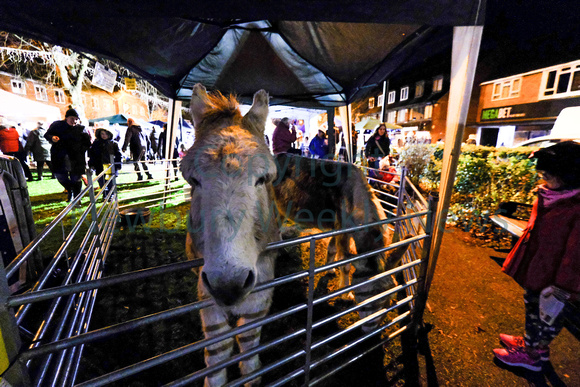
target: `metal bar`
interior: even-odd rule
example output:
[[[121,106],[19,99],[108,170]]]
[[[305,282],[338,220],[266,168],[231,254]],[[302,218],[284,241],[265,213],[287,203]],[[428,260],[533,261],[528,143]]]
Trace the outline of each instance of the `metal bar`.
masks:
[[[410,215],[402,216],[399,218],[392,218],[370,223],[363,225],[355,226],[345,229],[323,232],[310,236],[299,237],[282,241],[270,243],[266,246],[265,250],[270,250],[279,248],[292,246],[296,244],[307,242],[312,238],[323,239],[347,233],[351,233],[356,231],[360,231],[371,227],[384,225],[398,222],[399,221],[415,217],[426,215],[427,211],[416,213]]]
[[[65,308],[62,313],[61,322],[52,336],[52,341],[58,340],[65,328],[64,322],[67,320],[78,296],[73,294],[68,300]],[[46,377],[47,377],[48,369],[53,358],[53,354],[49,353],[38,368],[40,369],[40,373],[36,377],[35,386],[41,385]],[[89,248],[89,252],[86,256],[86,262],[83,266],[84,269],[89,265],[89,271],[92,261],[93,261],[91,257],[96,241],[95,242],[96,237],[94,235]],[[81,280],[87,276],[87,270],[81,270],[78,275],[78,280]],[[33,351],[36,349],[31,349],[28,351]]]
[[[315,259],[316,243],[316,239],[312,238],[310,241],[310,250],[308,274],[308,292],[306,330],[305,352],[304,373],[304,384],[308,386],[310,374],[311,349],[312,337],[313,313],[314,288],[315,272],[316,263]]]
[[[274,316],[267,316],[243,325],[232,329],[221,335],[201,340],[174,350],[143,361],[135,364],[96,378],[78,385],[85,387],[89,386],[94,387],[104,385],[114,381],[122,379],[158,365],[185,355],[221,341],[225,339],[264,325],[281,318],[287,315],[295,313],[299,310],[306,308],[305,304],[301,306],[291,308],[282,313],[279,313]],[[207,307],[207,304],[202,307]]]
[[[51,261],[41,277],[33,287],[30,293],[22,294],[28,296],[33,294],[43,288],[55,268],[62,258],[64,252],[66,248],[71,243],[75,233],[71,232],[57,252],[55,256]],[[26,305],[19,308],[15,316],[18,324],[21,324],[22,320],[27,313],[31,305]],[[81,243],[83,247],[88,243],[90,232],[88,232],[83,239]],[[75,254],[76,260],[82,251],[83,250],[77,250],[77,253]],[[90,223],[89,230],[93,227],[94,223]],[[79,222],[77,225],[81,223]],[[74,232],[76,233],[76,229]]]
[[[83,197],[83,192],[87,192],[87,188],[85,188],[78,197],[75,198],[62,212],[58,214],[56,218],[46,226],[44,230],[35,237],[15,258],[6,268],[7,276],[8,278],[15,274],[19,267],[29,258],[39,245],[46,237],[56,226],[57,224],[61,223],[65,216],[69,214],[69,213]],[[64,233],[64,227],[63,229],[63,235]]]
[[[119,274],[104,278],[75,284],[67,285],[57,288],[53,288],[20,295],[10,296],[6,304],[10,307],[30,303],[37,302],[57,297],[94,289],[101,287],[115,285],[123,282],[146,278],[154,275],[158,275],[180,270],[188,269],[200,266],[204,263],[202,259],[163,265],[152,268],[135,271],[123,274]]]

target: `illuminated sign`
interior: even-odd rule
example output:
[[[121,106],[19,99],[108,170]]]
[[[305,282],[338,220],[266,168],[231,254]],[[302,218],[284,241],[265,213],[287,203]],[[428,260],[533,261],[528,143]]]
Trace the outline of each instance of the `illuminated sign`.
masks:
[[[484,109],[482,110],[481,119],[482,121],[487,120],[497,120],[506,119],[521,118],[526,117],[526,112],[515,112],[513,106],[508,107],[494,108]]]

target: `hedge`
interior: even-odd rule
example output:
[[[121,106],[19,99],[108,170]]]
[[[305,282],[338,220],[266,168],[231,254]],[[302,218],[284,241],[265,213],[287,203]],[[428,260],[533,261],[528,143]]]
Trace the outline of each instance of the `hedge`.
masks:
[[[537,184],[538,178],[535,169],[535,161],[529,158],[530,154],[537,149],[528,147],[514,148],[500,148],[470,145],[464,145],[461,150],[448,217],[448,224],[462,225],[471,228],[475,226],[482,228],[488,227],[488,215],[494,213],[501,202],[514,201],[531,204],[534,199],[534,189]],[[411,179],[425,192],[439,189],[443,152],[443,147],[435,145],[416,145],[401,150],[401,164],[407,168]],[[410,149],[413,147],[422,147],[422,150]]]

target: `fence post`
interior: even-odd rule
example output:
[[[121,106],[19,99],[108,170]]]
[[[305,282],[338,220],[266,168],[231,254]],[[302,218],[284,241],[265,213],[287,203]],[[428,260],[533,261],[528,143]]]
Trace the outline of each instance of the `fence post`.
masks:
[[[0,379],[0,385],[19,386],[27,386],[31,385],[27,369],[24,364],[16,359],[22,346],[19,335],[19,332],[13,310],[7,308],[7,299],[10,294],[2,254],[0,251],[0,373],[2,376]]]
[[[428,205],[428,210],[425,233],[429,235],[429,237],[423,241],[423,247],[421,257],[421,259],[425,261],[420,265],[419,279],[423,278],[423,283],[418,285],[419,290],[416,305],[416,310],[413,317],[413,325],[416,333],[422,323],[423,316],[427,301],[429,288],[432,280],[435,264],[435,260],[430,259],[431,249],[431,244],[433,233],[435,217],[435,212],[437,208],[439,198],[437,193],[433,193],[429,196]]]
[[[403,215],[404,201],[406,187],[405,185],[407,170],[405,167],[402,167],[401,172],[399,187],[398,197],[397,202],[396,217],[398,218]],[[401,238],[400,231],[401,226],[400,225],[400,221],[396,221],[394,228],[394,236],[393,241],[397,241]]]

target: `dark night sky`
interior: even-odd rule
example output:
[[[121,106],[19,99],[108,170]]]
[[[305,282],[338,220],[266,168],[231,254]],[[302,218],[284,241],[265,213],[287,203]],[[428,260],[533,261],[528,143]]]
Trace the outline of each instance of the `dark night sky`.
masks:
[[[487,0],[486,21],[480,51],[478,70],[476,82],[481,82],[570,61],[580,59],[580,1],[549,1],[529,0],[523,1]]]

